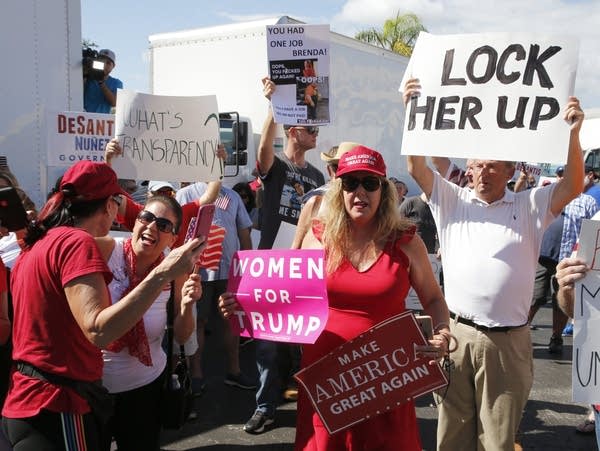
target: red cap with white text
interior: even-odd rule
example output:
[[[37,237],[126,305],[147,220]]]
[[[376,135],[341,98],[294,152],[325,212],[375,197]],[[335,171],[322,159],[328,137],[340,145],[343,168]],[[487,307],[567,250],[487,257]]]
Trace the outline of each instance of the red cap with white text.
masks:
[[[352,172],[365,171],[384,177],[386,176],[386,166],[382,156],[379,152],[364,146],[358,145],[341,156],[338,165],[338,169],[336,173],[336,178]]]

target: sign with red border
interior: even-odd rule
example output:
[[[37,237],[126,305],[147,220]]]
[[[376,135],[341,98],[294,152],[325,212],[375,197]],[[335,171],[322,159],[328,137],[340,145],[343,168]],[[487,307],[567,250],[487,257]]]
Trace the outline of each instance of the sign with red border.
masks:
[[[330,434],[333,434],[375,416],[388,411],[414,398],[446,386],[447,380],[439,365],[430,365],[427,358],[416,357],[415,347],[425,345],[426,341],[412,313],[406,312],[380,323],[339,347],[308,367],[301,370],[294,376],[306,391],[315,409]]]

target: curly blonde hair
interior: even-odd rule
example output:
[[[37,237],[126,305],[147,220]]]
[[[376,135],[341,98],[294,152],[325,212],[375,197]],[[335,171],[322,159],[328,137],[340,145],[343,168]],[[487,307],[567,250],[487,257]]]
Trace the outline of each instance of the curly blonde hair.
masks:
[[[327,209],[317,218],[324,226],[322,241],[327,257],[327,272],[330,274],[340,267],[343,261],[348,255],[353,223],[344,205],[343,191],[340,177],[331,182],[324,199]],[[414,228],[414,223],[401,216],[398,210],[398,196],[394,185],[386,178],[380,176],[381,186],[381,199],[376,213],[377,229],[374,235],[375,244],[382,244],[400,237],[405,231]]]

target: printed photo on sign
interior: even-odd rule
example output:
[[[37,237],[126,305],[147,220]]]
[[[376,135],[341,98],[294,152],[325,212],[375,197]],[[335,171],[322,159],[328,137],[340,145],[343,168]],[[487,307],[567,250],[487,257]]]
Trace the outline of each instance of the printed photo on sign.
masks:
[[[413,97],[407,105],[401,151],[402,155],[424,155],[518,161],[526,154],[529,161],[561,164],[566,160],[569,138],[569,126],[563,119],[564,107],[573,93],[578,54],[578,40],[572,37],[559,35],[526,33],[493,33],[462,35],[432,35],[421,31],[400,89],[408,78],[418,78],[421,86],[420,96]]]
[[[330,123],[329,50],[329,25],[282,24],[267,27],[267,41],[269,65],[269,75],[272,81],[276,84],[277,88],[271,99],[275,122],[292,125],[299,124],[308,124],[321,125]]]
[[[206,181],[216,181],[222,178],[224,169],[222,160],[217,157],[217,150],[219,143],[219,119],[216,96],[163,96],[146,94],[125,90],[119,90],[116,112],[116,135],[123,150],[123,155],[113,159],[112,164],[116,172],[123,178],[181,181],[199,180]]]
[[[239,251],[234,255],[230,268],[227,291],[233,293],[240,307],[229,320],[234,334],[266,340],[297,343],[313,343],[324,329],[328,315],[328,304],[324,273],[324,252],[320,250],[277,250]]]
[[[298,372],[295,377],[304,388],[316,411],[331,435],[344,429],[392,409],[417,397],[443,387],[448,383],[438,363],[431,365],[428,358],[417,357],[415,346],[425,345],[426,341],[412,313],[406,312],[395,316],[371,328],[354,339],[343,344],[316,362]]]

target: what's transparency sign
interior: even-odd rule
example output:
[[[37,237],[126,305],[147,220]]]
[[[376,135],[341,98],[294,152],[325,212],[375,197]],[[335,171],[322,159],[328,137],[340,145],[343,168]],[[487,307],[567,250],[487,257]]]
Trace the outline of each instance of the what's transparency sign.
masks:
[[[447,379],[438,364],[430,365],[427,358],[416,357],[415,346],[425,345],[426,341],[413,315],[407,312],[386,320],[340,346],[310,366],[297,373],[295,377],[306,391],[315,409],[330,434],[335,433],[379,414],[384,413],[414,398],[447,385]]]
[[[274,341],[298,343],[314,343],[326,325],[328,314],[328,304],[325,281],[324,254],[322,250],[261,250],[257,251],[240,251],[234,254],[229,273],[228,291],[234,294],[241,309],[235,312],[231,319],[233,332],[243,336]]]
[[[573,349],[572,375],[573,401],[589,404],[600,404],[600,221],[583,219],[578,247],[577,256],[585,260],[590,269],[582,280],[575,283]]]
[[[497,33],[435,36],[421,31],[401,86],[402,91],[407,78],[419,78],[421,86],[421,95],[410,100],[407,106],[402,146],[402,155],[441,155],[451,157],[564,163],[568,149],[569,126],[563,119],[563,112],[569,96],[573,93],[578,57],[578,40],[567,36],[526,33]]]
[[[116,134],[123,151],[122,157],[114,158],[112,164],[119,176],[124,178],[178,181],[216,181],[222,178],[224,169],[222,160],[217,157],[217,149],[219,142],[219,120],[216,96],[200,96],[192,97],[151,95],[125,90],[118,90],[116,117]]]
[[[86,160],[96,162],[104,162],[104,152],[106,144],[115,136],[115,117],[107,113],[69,112],[48,112],[46,116],[46,149],[48,166],[57,167],[68,167],[76,162]]]

